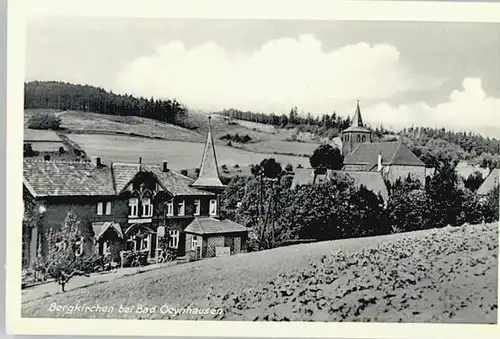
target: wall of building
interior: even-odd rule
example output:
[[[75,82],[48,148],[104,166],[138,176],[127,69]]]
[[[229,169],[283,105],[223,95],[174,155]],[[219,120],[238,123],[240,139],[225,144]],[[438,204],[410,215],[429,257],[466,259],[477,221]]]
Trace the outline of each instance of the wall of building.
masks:
[[[405,180],[409,174],[412,178],[417,179],[425,186],[425,180],[426,170],[424,166],[410,166],[396,165],[392,165],[387,167],[387,178],[390,182],[394,182],[398,179]]]

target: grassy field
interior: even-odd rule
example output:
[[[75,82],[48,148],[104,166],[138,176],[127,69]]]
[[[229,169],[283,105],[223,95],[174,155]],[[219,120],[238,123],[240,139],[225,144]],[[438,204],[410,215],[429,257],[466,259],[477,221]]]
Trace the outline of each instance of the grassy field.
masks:
[[[211,259],[151,271],[22,304],[22,317],[77,317],[158,319],[172,317],[157,311],[150,314],[124,313],[83,313],[49,312],[50,305],[94,305],[118,307],[139,305],[152,307],[167,304],[172,307],[224,308],[224,315],[215,319],[240,320],[280,320],[426,322],[493,323],[497,320],[498,257],[498,223],[431,230],[369,238],[343,240],[292,246],[265,251]],[[204,318],[191,314],[176,315],[177,319]]]
[[[109,135],[71,134],[70,138],[83,148],[87,155],[92,156],[101,156],[104,162],[138,162],[140,156],[144,163],[155,163],[160,164],[162,160],[167,160],[171,168],[175,170],[196,168],[200,166],[201,156],[202,156],[204,144],[200,143],[163,140],[158,140],[127,136]],[[251,164],[259,163],[265,158],[271,157],[267,154],[247,151],[227,146],[219,145],[216,149],[218,160],[220,167],[224,164],[231,167],[237,164],[240,166],[247,166]],[[302,164],[302,166],[309,166],[309,159],[304,157],[289,156],[283,155],[272,155],[277,161],[281,162],[284,166],[288,163],[292,163],[294,167],[298,164]]]
[[[172,141],[193,142],[203,143],[206,139],[206,134],[208,130],[208,122],[207,115],[199,113],[190,113],[187,123],[195,129],[192,130],[150,119],[132,116],[117,116],[75,111],[61,111],[41,109],[30,109],[25,111],[25,118],[41,112],[56,113],[61,118],[63,131],[78,143],[77,138],[86,142],[88,138],[78,138],[78,135],[91,135],[98,140],[103,136],[118,135],[141,137],[149,139],[160,139]],[[219,140],[223,135],[231,134],[249,135],[252,139],[251,143],[243,144],[232,143],[237,152],[243,157],[247,155],[248,151],[266,154],[296,155],[300,156],[309,155],[321,144],[311,139],[309,135],[297,133],[295,129],[286,130],[274,128],[273,126],[250,122],[235,120],[230,122],[219,115],[212,115],[212,129],[215,141],[219,145],[226,145],[227,141]],[[92,149],[92,145],[81,144],[82,148]],[[294,135],[298,137],[299,141],[291,141]],[[238,149],[245,150],[241,153]]]

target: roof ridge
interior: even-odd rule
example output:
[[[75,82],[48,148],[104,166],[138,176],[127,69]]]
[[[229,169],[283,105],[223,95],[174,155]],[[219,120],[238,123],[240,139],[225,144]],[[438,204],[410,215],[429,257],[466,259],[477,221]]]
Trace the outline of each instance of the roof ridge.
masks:
[[[25,158],[24,157],[23,162],[42,163],[75,163],[82,164],[82,163],[86,164],[90,164],[92,162],[88,160],[83,160],[79,161],[75,160],[53,160],[35,159]]]

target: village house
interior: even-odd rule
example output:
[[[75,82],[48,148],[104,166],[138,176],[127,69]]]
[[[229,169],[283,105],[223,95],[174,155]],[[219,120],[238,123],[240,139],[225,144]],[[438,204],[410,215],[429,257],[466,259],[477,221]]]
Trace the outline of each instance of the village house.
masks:
[[[372,132],[364,126],[358,101],[355,112],[352,125],[341,133],[342,149],[342,153],[344,157],[344,164],[342,170],[348,172],[352,171],[373,172],[380,172],[384,178],[390,182],[395,182],[398,178],[403,180],[410,176],[424,184],[426,177],[426,166],[401,140],[389,142],[372,142]]]
[[[68,211],[74,211],[80,222],[80,236],[78,255],[111,255],[118,263],[124,251],[146,251],[149,260],[154,260],[158,254],[159,242],[164,239],[179,257],[187,256],[198,258],[210,257],[219,254],[227,255],[246,251],[247,227],[220,218],[219,196],[225,188],[220,179],[213,139],[210,128],[204,149],[198,178],[194,180],[171,170],[166,160],[157,165],[138,163],[103,163],[99,157],[93,157],[91,162],[25,160],[23,171],[23,196],[25,211],[39,211],[40,218],[37,226],[33,227],[23,222],[23,267],[29,267],[37,255],[46,256],[52,236],[63,224]]]
[[[478,195],[483,198],[485,197],[491,192],[499,185],[500,177],[500,169],[493,169],[486,178],[485,180],[478,189],[477,192]]]

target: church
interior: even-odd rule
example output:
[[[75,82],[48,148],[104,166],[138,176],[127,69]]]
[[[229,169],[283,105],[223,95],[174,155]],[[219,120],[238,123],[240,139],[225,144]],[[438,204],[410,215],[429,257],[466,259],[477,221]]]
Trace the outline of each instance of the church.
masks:
[[[354,171],[371,172],[380,172],[384,179],[393,182],[400,178],[403,180],[410,176],[424,184],[426,175],[426,165],[400,140],[388,142],[374,142],[372,132],[364,125],[358,100],[355,111],[352,125],[341,132],[342,152],[344,159],[344,164],[342,170],[348,172]]]

